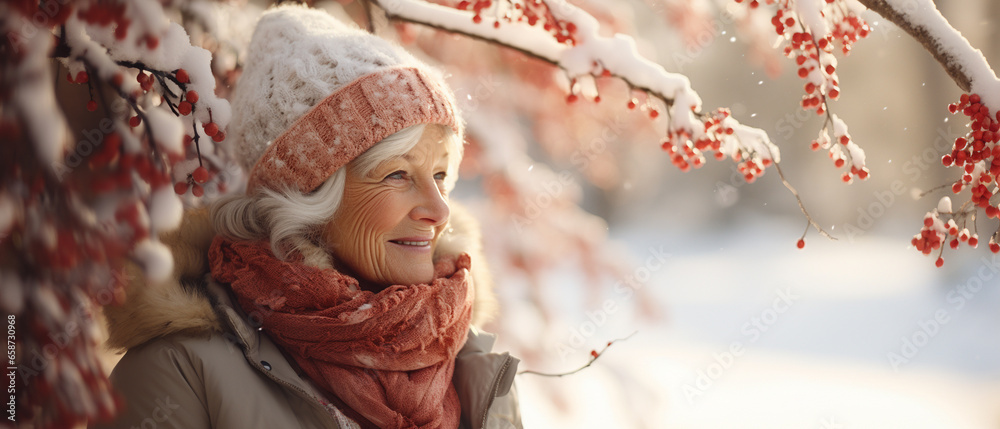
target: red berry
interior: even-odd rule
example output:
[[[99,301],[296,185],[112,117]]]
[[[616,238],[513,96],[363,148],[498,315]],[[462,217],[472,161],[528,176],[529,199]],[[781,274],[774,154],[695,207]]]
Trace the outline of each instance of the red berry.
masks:
[[[829,94],[830,98],[835,99],[837,99],[839,96],[839,91],[835,89],[833,89],[829,91]]]
[[[190,82],[188,73],[187,73],[185,69],[181,68],[176,71],[175,76],[178,82],[183,83],[188,83]]]
[[[174,185],[175,194],[176,193],[179,195],[183,195],[187,192],[188,188],[188,183],[186,182],[179,182]]]
[[[804,239],[799,239],[796,245],[797,247],[797,248],[801,249],[804,248],[805,244]]]
[[[992,253],[1000,253],[1000,244],[996,243],[991,240],[989,247]]]
[[[128,28],[131,22],[127,19],[122,22],[118,23],[115,28],[114,33],[115,38],[120,41],[126,39],[128,32]]]
[[[799,68],[798,70],[798,74],[800,78],[804,78],[808,76],[809,71],[805,68]]]
[[[97,105],[96,101],[92,100],[91,100],[87,103],[86,107],[88,111],[92,112],[96,111],[98,106]]]
[[[132,116],[129,120],[129,122],[130,126],[134,128],[139,126],[141,124],[141,120],[139,116],[137,114],[136,116]]]
[[[935,265],[938,267],[942,267],[944,263],[944,261],[942,257],[939,257],[936,262]]]
[[[499,28],[500,26],[500,22],[498,21],[494,21],[493,27],[495,28]]]
[[[627,105],[628,109],[635,109],[637,105],[635,99],[633,99],[629,101]]]
[[[226,136],[224,132],[220,130],[213,136],[212,137],[213,141],[218,142],[220,142],[224,140]]]
[[[928,216],[929,217],[925,217],[923,222],[925,227],[930,227],[933,225],[934,221],[932,217]]]
[[[599,353],[595,350],[591,350],[590,355],[595,359],[599,357]]]
[[[826,73],[830,75],[834,74],[835,70],[835,67],[832,65],[827,65],[825,69]]]
[[[218,127],[215,123],[211,122],[210,123],[204,124],[203,128],[207,136],[213,136],[219,131]]]
[[[203,187],[195,183],[192,187],[192,194],[196,197],[200,197],[204,195],[204,191]]]
[[[839,140],[841,144],[846,145],[850,142],[850,138],[848,136],[844,135],[843,135],[841,136],[840,136]]]
[[[658,117],[659,113],[656,109],[651,109],[649,113],[650,118],[652,118],[654,119]]]
[[[112,85],[120,87],[123,83],[123,76],[121,72],[117,72],[113,77],[112,80]]]
[[[192,177],[196,183],[201,184],[206,183],[209,178],[209,173],[207,169],[203,166],[198,166],[192,173]]]
[[[89,76],[86,71],[81,71],[79,72],[78,72],[75,80],[76,82],[81,84],[86,83],[89,81]]]
[[[177,107],[178,111],[181,115],[187,115],[191,113],[192,109],[192,104],[187,101],[181,101],[178,105]]]
[[[478,24],[482,22],[482,18],[481,16],[477,14],[472,19],[474,23]]]
[[[974,248],[978,246],[978,238],[975,236],[969,238],[968,243],[970,246],[974,247]]]
[[[573,103],[577,101],[578,97],[576,94],[569,94],[566,99],[567,102],[569,103]]]
[[[600,103],[601,101],[601,97],[598,95],[592,100],[596,103]]]
[[[199,94],[194,90],[189,90],[186,94],[186,99],[191,103],[197,103],[199,99]]]

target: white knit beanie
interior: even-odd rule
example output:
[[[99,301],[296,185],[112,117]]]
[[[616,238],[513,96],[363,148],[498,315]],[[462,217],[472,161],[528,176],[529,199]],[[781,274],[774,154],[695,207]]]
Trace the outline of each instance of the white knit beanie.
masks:
[[[302,192],[311,192],[339,168],[385,137],[408,126],[424,123],[434,123],[450,126],[461,136],[462,130],[452,94],[439,72],[419,61],[400,47],[364,31],[344,24],[323,11],[295,5],[286,5],[269,10],[261,16],[250,43],[244,69],[232,99],[233,119],[229,127],[229,138],[242,165],[249,174],[248,194],[259,187],[296,188]]]

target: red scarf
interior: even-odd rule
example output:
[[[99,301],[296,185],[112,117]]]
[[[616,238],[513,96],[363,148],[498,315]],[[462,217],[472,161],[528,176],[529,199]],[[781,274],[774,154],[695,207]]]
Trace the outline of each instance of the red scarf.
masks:
[[[391,286],[377,293],[360,290],[357,280],[334,270],[314,268],[301,264],[301,256],[285,262],[273,256],[268,242],[231,241],[218,235],[213,242],[209,254],[212,274],[215,280],[230,284],[244,310],[252,320],[262,322],[262,327],[297,363],[313,382],[334,395],[354,411],[380,428],[456,428],[461,414],[457,393],[452,384],[455,356],[466,340],[471,318],[473,295],[469,271],[471,264],[469,256],[464,254],[456,258],[443,258],[435,264],[435,279],[429,284]]]

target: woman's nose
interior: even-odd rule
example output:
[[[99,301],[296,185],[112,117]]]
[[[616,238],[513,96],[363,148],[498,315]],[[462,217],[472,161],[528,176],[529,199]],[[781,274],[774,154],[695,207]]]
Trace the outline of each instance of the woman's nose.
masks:
[[[433,225],[441,225],[447,222],[450,215],[450,209],[448,203],[446,194],[442,192],[435,180],[431,180],[422,182],[418,187],[418,202],[411,212],[411,218],[418,221],[428,222]]]

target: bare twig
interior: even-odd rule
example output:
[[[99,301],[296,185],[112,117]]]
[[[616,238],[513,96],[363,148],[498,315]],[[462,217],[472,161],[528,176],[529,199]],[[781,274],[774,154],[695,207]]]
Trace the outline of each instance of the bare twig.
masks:
[[[603,355],[605,351],[615,343],[629,339],[637,333],[637,330],[627,336],[619,339],[609,341],[600,351],[591,351],[591,358],[586,364],[572,371],[561,373],[546,373],[530,370],[519,371],[517,375],[526,374],[530,374],[549,377],[561,377],[574,374],[582,370],[591,366],[599,357]]]
[[[947,184],[940,185],[920,193],[917,198],[922,198],[927,195],[938,190],[952,186],[951,184]]]
[[[806,218],[809,224],[821,235],[832,240],[837,240],[837,239],[824,230],[812,217],[808,212],[796,189],[787,181],[778,162],[774,162],[773,165],[779,176],[782,183],[795,198],[801,211]]]

